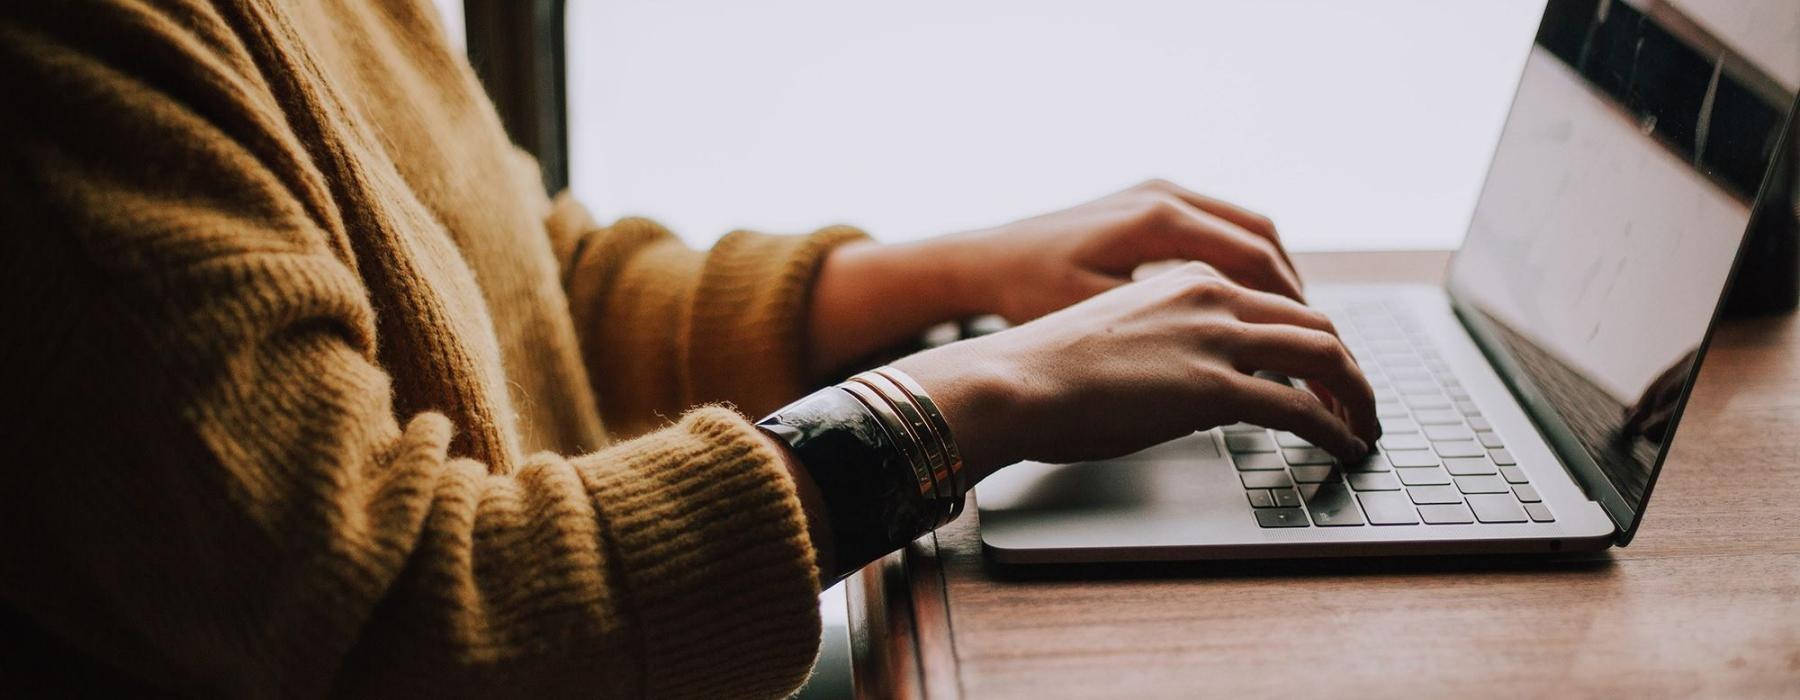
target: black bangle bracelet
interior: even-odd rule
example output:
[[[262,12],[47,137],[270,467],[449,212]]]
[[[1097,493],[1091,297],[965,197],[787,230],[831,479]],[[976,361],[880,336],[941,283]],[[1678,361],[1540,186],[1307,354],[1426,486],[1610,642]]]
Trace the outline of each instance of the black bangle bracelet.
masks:
[[[825,504],[835,543],[833,550],[838,570],[830,576],[833,582],[930,531],[955,505],[921,496],[912,466],[870,408],[841,388],[832,387],[811,394],[757,422],[757,426],[784,443],[818,486]]]

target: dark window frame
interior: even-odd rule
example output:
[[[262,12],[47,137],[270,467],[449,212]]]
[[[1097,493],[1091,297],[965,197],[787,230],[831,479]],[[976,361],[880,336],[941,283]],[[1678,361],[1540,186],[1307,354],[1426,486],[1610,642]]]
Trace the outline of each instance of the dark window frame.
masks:
[[[569,185],[565,50],[565,0],[464,0],[465,26],[468,55],[478,77],[491,98],[511,139],[538,159],[546,189],[557,193]]]

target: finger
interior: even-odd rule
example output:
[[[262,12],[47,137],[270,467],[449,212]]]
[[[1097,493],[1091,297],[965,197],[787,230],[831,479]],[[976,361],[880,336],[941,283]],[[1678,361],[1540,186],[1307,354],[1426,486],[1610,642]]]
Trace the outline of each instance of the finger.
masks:
[[[1339,336],[1335,323],[1323,313],[1311,307],[1282,296],[1238,287],[1236,293],[1226,300],[1226,305],[1236,318],[1247,323],[1289,325],[1323,332],[1335,337]],[[1316,387],[1329,407],[1334,405],[1334,396],[1324,387]],[[1356,366],[1357,374],[1361,377],[1360,363],[1346,351],[1350,361]]]
[[[1275,245],[1284,264],[1297,273],[1272,220],[1265,216],[1229,202],[1197,193],[1165,180],[1152,180],[1149,185],[1152,189],[1172,195],[1196,208],[1229,221],[1251,233],[1263,237]]]
[[[1241,375],[1228,380],[1225,390],[1237,408],[1237,417],[1244,422],[1294,433],[1311,443],[1322,447],[1347,464],[1362,460],[1369,453],[1368,443],[1358,438],[1343,421],[1330,413],[1317,397],[1308,392],[1246,375]]]
[[[1253,290],[1247,290],[1231,303],[1231,310],[1238,319],[1249,323],[1289,325],[1312,329],[1339,336],[1335,323],[1322,312],[1286,296]]]
[[[1321,400],[1334,415],[1349,424],[1351,420],[1351,416],[1344,402],[1338,399],[1331,391],[1321,384],[1314,382],[1309,382],[1302,379],[1292,379],[1298,388],[1304,389],[1318,396]]]
[[[1087,270],[1081,270],[1076,273],[1073,286],[1086,296],[1082,298],[1091,297],[1129,283],[1134,280],[1128,277],[1116,277],[1098,272]]]
[[[1359,437],[1370,442],[1379,438],[1380,432],[1373,391],[1348,351],[1336,337],[1319,330],[1279,324],[1249,324],[1247,330],[1236,337],[1233,360],[1239,370],[1244,372],[1271,371],[1306,380],[1308,385],[1318,385],[1327,392],[1320,400],[1329,410],[1334,402],[1342,406],[1347,423]]]
[[[1330,318],[1315,309],[1283,296],[1241,288],[1227,303],[1238,320],[1259,324],[1280,324],[1316,330],[1337,337],[1338,331]],[[1327,387],[1311,381],[1303,387],[1317,394],[1329,409],[1347,421],[1351,419],[1351,413],[1345,403]],[[1366,385],[1366,378],[1362,377],[1359,364],[1354,356],[1345,351],[1351,363],[1356,366],[1356,377]]]
[[[1167,224],[1151,231],[1156,250],[1145,252],[1149,255],[1206,261],[1234,281],[1247,287],[1290,297],[1303,302],[1298,276],[1283,260],[1278,247],[1226,220],[1184,204],[1178,203],[1171,206]]]
[[[1264,324],[1280,324],[1315,330],[1338,337],[1338,331],[1330,318],[1313,308],[1278,295],[1246,290],[1234,305],[1233,312],[1238,319],[1249,323]],[[1353,416],[1350,407],[1337,393],[1317,382],[1305,382],[1303,387],[1317,394],[1332,411],[1348,422]],[[1355,355],[1347,353],[1359,380],[1367,384]]]
[[[1136,267],[1131,274],[1132,281],[1139,281],[1172,273],[1185,274],[1197,273],[1221,279],[1226,279],[1224,275],[1215,268],[1203,262],[1175,257],[1169,257],[1153,262],[1145,263]]]

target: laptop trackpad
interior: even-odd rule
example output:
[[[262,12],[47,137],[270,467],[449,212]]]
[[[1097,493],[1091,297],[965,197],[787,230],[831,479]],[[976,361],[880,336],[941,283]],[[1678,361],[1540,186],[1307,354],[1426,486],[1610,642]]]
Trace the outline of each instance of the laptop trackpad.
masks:
[[[1055,511],[1065,513],[1129,509],[1193,508],[1203,503],[1206,480],[1197,478],[1219,454],[1211,436],[1202,434],[1157,446],[1143,452],[1113,460],[1060,465],[1024,463],[1008,467],[983,482],[978,488],[978,499],[983,509],[1004,509],[1010,511]]]

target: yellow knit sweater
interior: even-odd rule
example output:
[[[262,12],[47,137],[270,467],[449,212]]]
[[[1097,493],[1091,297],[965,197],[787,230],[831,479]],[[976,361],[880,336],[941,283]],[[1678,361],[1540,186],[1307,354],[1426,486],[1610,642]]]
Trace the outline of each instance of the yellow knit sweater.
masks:
[[[8,336],[0,349],[0,667],[0,691],[141,683],[201,695],[428,695],[769,696],[791,691],[807,674],[817,646],[816,574],[793,484],[739,413],[697,405],[727,401],[755,415],[801,393],[806,300],[820,258],[856,232],[839,228],[800,238],[733,233],[708,252],[693,252],[648,220],[596,226],[574,202],[547,198],[532,163],[509,144],[464,59],[446,46],[438,20],[423,0],[63,0],[0,3],[0,310]]]

